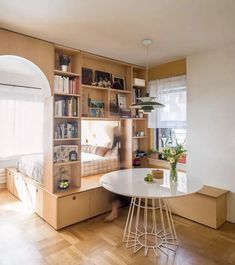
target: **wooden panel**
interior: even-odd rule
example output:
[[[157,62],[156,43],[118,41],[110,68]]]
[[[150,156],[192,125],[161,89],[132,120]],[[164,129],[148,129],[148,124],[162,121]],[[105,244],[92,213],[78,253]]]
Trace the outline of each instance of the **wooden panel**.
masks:
[[[132,168],[132,120],[128,119],[126,120],[121,120],[121,129],[122,133],[121,140],[120,161],[120,164],[121,168]]]
[[[90,191],[90,217],[92,217],[106,212],[111,210],[111,206],[113,194],[101,187]]]
[[[43,218],[43,190],[42,190],[39,188],[30,183],[27,184],[29,195],[30,193],[30,205],[31,209],[35,212],[41,217]]]
[[[8,191],[12,193],[13,195],[14,193],[14,173],[8,169],[6,170],[7,176],[7,187]]]
[[[44,218],[50,225],[56,229],[58,229],[57,222],[57,198],[51,194],[45,191],[43,191],[43,199],[44,197],[43,204],[43,216]]]
[[[153,80],[171,77],[173,76],[182,75],[186,74],[186,58],[182,59],[167,63],[155,66],[150,69],[149,70],[149,80]]]
[[[9,37],[8,33],[9,35],[8,31],[1,29],[0,30],[0,55],[5,55],[9,54]]]
[[[89,192],[81,192],[83,193],[79,193],[72,195],[64,197],[58,198],[58,223],[57,227],[58,229],[78,222],[89,218]]]
[[[31,61],[39,67],[44,73],[49,81],[51,88],[53,87],[53,80],[54,58],[54,45],[51,43],[40,40],[19,34],[11,32],[9,32],[9,54],[14,55],[20,56],[27,59]]]

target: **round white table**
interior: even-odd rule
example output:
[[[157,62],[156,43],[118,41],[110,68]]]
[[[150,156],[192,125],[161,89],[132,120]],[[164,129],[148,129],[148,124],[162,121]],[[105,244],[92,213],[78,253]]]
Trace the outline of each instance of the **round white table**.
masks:
[[[111,172],[103,175],[100,181],[104,188],[114,193],[131,197],[131,201],[123,236],[123,240],[126,244],[126,247],[133,247],[135,253],[143,248],[146,256],[149,249],[153,249],[157,256],[157,248],[167,255],[168,255],[170,251],[175,251],[178,245],[178,242],[175,227],[168,201],[169,198],[185,196],[199,191],[202,187],[202,183],[192,179],[187,178],[186,174],[182,172],[178,172],[178,179],[177,183],[170,181],[169,174],[169,170],[163,170],[163,179],[154,179],[154,181],[150,183],[144,181],[145,176],[153,170],[150,168],[136,168],[132,169],[128,169]],[[159,218],[160,222],[156,222]]]

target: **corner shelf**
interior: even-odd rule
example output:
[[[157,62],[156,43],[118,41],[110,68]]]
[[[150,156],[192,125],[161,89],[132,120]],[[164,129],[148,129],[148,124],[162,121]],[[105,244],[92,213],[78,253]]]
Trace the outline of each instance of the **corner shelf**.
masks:
[[[109,88],[109,91],[113,93],[127,94],[131,94],[132,92],[128,90],[120,90],[122,89],[118,90],[120,89],[115,89]]]
[[[80,95],[78,94],[62,93],[58,92],[54,92],[54,95],[57,96],[63,96],[76,97],[80,97]]]
[[[80,75],[76,73],[71,72],[67,72],[60,70],[55,69],[54,71],[54,75],[55,74],[63,76],[74,77],[79,77]]]
[[[54,116],[55,119],[78,119],[81,117],[77,116]]]
[[[53,165],[58,167],[59,166],[70,165],[80,163],[80,162],[78,159],[77,161],[73,161],[63,162],[57,163],[53,163]]]
[[[80,138],[63,138],[59,139],[55,139],[52,141],[57,142],[64,141],[62,142],[69,141],[73,141],[80,140]]]
[[[97,86],[87,85],[82,84],[82,88],[88,89],[103,90],[109,90],[109,88],[107,87],[101,87]]]

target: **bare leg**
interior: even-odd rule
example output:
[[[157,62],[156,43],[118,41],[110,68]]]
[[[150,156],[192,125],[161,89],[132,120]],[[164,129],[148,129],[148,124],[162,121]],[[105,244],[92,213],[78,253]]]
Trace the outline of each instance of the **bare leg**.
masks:
[[[107,222],[111,222],[117,218],[118,216],[118,210],[121,206],[121,201],[118,199],[116,199],[116,200],[112,202],[112,210],[110,214],[106,217],[105,217],[104,221]]]

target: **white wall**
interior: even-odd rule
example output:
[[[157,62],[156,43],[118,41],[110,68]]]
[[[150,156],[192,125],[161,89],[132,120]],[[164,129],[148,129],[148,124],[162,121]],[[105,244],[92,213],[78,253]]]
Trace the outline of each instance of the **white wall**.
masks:
[[[189,177],[198,178],[202,179],[205,184],[223,188],[231,191],[228,202],[228,220],[235,223],[235,45],[192,55],[187,58],[188,99],[188,114],[187,118],[188,130],[188,138],[187,143],[188,147],[187,170]]]
[[[86,144],[97,145],[101,146],[112,147],[114,134],[113,128],[119,125],[118,121],[84,121],[83,119],[81,130],[82,134],[82,138],[81,140],[82,144]]]

